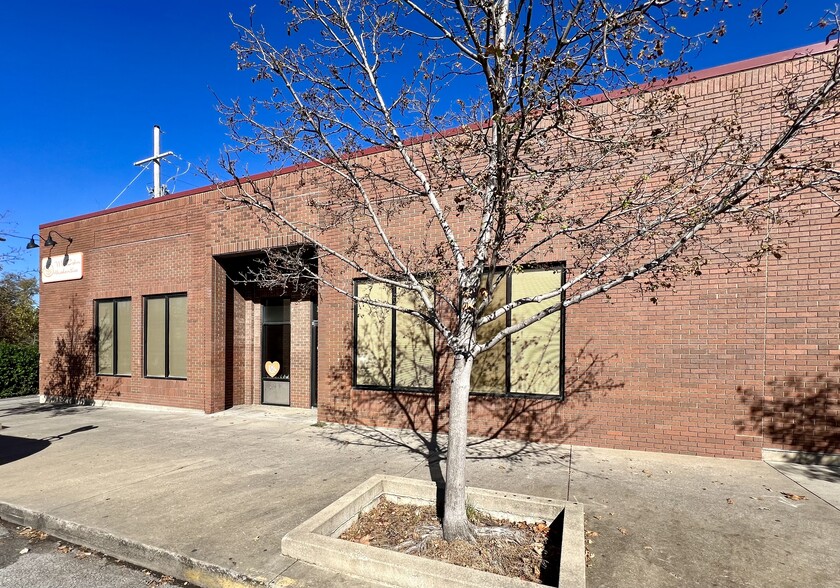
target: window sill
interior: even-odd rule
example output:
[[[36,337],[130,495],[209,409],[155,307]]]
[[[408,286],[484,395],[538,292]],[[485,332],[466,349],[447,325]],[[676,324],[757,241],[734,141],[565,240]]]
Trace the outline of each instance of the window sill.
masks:
[[[364,386],[354,385],[350,388],[355,391],[372,392],[401,393],[420,394],[433,394],[435,390],[428,388],[409,388],[397,387],[393,388],[389,387],[373,386]]]
[[[188,379],[185,377],[160,376],[153,376],[145,375],[144,379],[164,380],[185,381]]]
[[[541,394],[519,393],[505,393],[483,392],[478,392],[470,391],[470,397],[493,398],[524,399],[550,400],[565,401],[565,394]]]

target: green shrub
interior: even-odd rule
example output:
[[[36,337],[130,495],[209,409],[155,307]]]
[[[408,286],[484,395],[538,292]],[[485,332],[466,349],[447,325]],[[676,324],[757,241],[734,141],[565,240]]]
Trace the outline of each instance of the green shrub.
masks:
[[[38,347],[33,345],[12,344],[0,341],[0,398],[34,394],[38,393],[39,359]]]

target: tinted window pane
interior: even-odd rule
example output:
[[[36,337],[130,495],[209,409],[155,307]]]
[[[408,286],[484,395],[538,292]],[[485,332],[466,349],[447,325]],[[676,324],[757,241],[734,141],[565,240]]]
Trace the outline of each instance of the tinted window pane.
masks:
[[[116,302],[117,312],[117,368],[116,372],[121,375],[130,375],[131,371],[131,300],[122,300]]]
[[[97,307],[98,325],[97,323],[98,341],[98,372],[102,374],[114,374],[113,358],[114,330],[113,302],[109,301],[107,302],[98,302]]]
[[[506,346],[505,341],[501,341],[492,348],[476,357],[471,377],[471,390],[475,392],[496,393],[504,393],[506,384]],[[502,315],[490,323],[481,327],[477,331],[476,336],[478,343],[485,343],[506,327],[506,316]],[[505,304],[507,298],[505,281],[501,282],[494,292],[490,303],[484,312],[485,316]],[[486,279],[482,279],[482,283],[486,288]]]
[[[518,393],[547,394],[559,394],[561,326],[561,312],[556,312],[511,336],[511,392]],[[561,285],[561,273],[553,271],[529,271],[512,275],[512,300],[543,294],[556,289]],[[557,297],[538,303],[529,303],[512,310],[512,324],[525,320],[538,312],[559,302],[561,298]]]
[[[169,377],[187,377],[186,361],[187,343],[186,345],[187,325],[187,296],[169,297],[169,332],[168,336],[169,350]]]
[[[288,380],[290,376],[290,369],[291,325],[287,324],[270,324],[264,326],[263,335],[263,350],[264,355],[263,360],[263,377]],[[279,365],[279,371],[273,376],[267,370],[265,365],[269,362],[277,362]]]
[[[264,323],[286,323],[290,322],[290,299],[284,299],[279,301],[268,301],[264,307]]]
[[[433,383],[434,356],[433,351],[433,329],[428,323],[401,312],[396,312],[396,332],[395,387],[422,388],[433,388]],[[397,303],[398,307],[420,310],[426,310],[420,297],[415,293],[398,289],[397,296]]]
[[[391,364],[392,310],[359,302],[357,307],[356,342],[357,346],[356,367],[357,385],[390,386],[391,374]],[[358,286],[358,294],[360,298],[389,303],[392,303],[392,292],[390,286],[373,283],[365,283]]]
[[[152,298],[146,300],[146,376],[166,377],[165,368],[165,353],[166,349],[165,316],[166,298]]]

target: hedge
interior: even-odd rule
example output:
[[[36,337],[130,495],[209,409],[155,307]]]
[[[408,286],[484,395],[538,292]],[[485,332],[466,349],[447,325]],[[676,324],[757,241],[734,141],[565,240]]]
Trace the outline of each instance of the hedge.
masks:
[[[38,347],[31,345],[23,345],[0,342],[0,398],[28,395],[38,393],[39,357]]]

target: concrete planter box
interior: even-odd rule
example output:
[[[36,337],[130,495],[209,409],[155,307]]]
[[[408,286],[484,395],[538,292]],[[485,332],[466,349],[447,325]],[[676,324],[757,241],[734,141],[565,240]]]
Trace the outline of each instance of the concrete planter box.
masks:
[[[408,588],[431,587],[522,588],[540,586],[534,583],[384,549],[341,540],[337,538],[358,519],[359,515],[372,509],[382,497],[397,503],[426,505],[435,503],[437,491],[435,484],[423,481],[379,475],[369,479],[288,533],[282,540],[282,554],[349,575],[390,585]],[[551,526],[562,525],[561,555],[558,585],[564,588],[585,588],[585,560],[583,510],[581,505],[555,500],[474,488],[467,488],[467,500],[472,506],[497,518],[530,522],[547,521]]]

